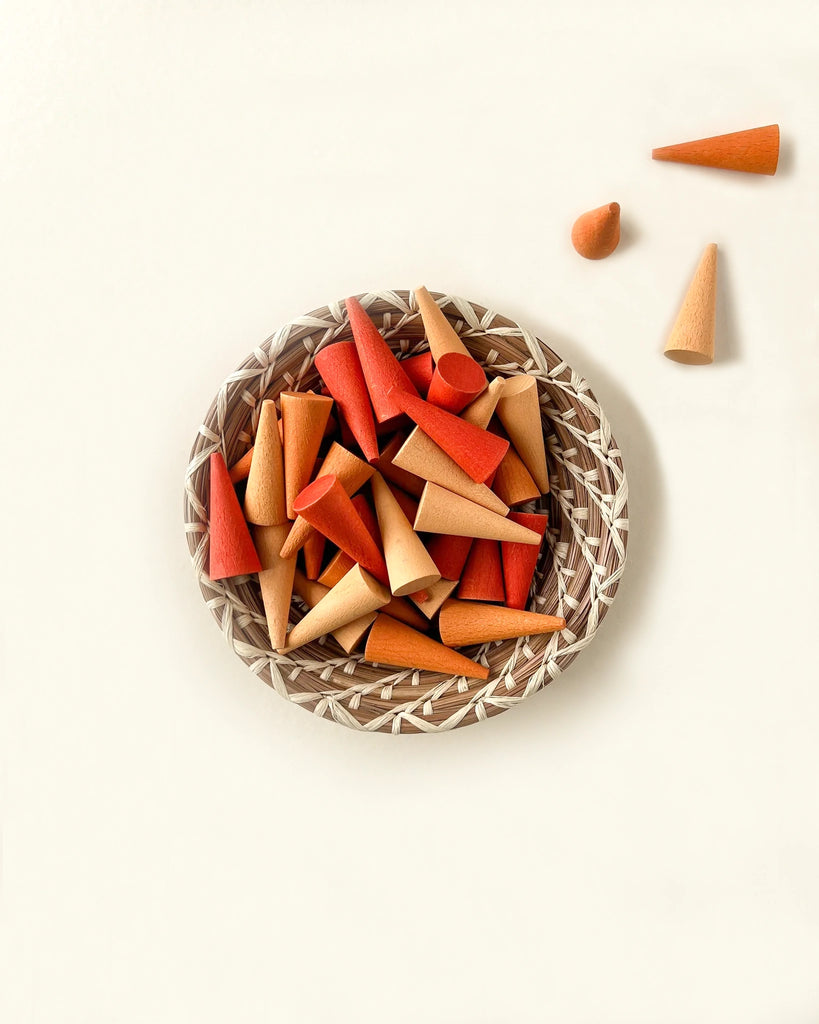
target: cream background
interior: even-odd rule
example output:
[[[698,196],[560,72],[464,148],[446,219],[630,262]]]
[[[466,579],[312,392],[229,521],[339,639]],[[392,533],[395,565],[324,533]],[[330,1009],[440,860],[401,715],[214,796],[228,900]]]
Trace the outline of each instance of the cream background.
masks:
[[[2,536],[2,1019],[11,1022],[368,1022],[809,1024],[819,1019],[819,692],[816,675],[817,333],[817,8],[815,2],[545,3],[116,2],[4,0],[1,7],[3,469]],[[422,283],[485,303],[530,325],[592,381],[624,452],[632,490],[631,566],[601,635],[564,678],[519,711],[446,737],[361,736],[310,716],[258,683],[224,644],[192,580],[181,522],[182,476],[195,430],[221,378],[283,321],[350,292]],[[650,147],[776,121],[786,139],[780,174],[762,179],[652,163]],[[658,353],[704,244],[720,243],[718,361],[711,369],[676,367]],[[623,205],[626,242],[600,265],[580,260],[567,242],[578,213],[616,198]]]

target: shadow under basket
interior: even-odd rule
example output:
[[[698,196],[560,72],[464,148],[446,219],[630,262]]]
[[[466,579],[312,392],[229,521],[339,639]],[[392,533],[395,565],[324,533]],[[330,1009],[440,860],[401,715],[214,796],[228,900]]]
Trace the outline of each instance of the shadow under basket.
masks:
[[[346,655],[330,636],[282,656],[271,649],[256,575],[213,581],[207,576],[209,455],[219,450],[231,466],[250,446],[263,399],[276,398],[282,390],[320,390],[321,383],[312,360],[326,344],[353,338],[342,300],[291,321],[260,345],[222,384],[196,436],[186,474],[184,508],[188,544],[202,594],[228,642],[252,671],[284,697],[317,714],[359,730],[401,733],[445,731],[491,717],[525,700],[558,676],[593,638],[617,590],[625,564],[628,530],[627,483],[620,453],[607,420],[587,382],[535,336],[510,319],[461,298],[432,293],[470,352],[486,369],[489,377],[528,373],[537,379],[552,492],[527,510],[547,509],[551,518],[528,604],[531,611],[563,616],[568,624],[562,632],[464,648],[461,652],[491,668],[488,681],[372,665],[359,654]],[[360,301],[400,358],[427,350],[423,326],[412,291],[390,291],[361,294]],[[293,623],[304,615],[303,606],[294,601],[290,616]]]

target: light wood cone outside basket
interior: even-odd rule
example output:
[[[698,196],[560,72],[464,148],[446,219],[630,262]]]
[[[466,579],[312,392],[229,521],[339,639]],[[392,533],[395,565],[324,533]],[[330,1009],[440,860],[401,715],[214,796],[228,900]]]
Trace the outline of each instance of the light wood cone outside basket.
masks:
[[[543,494],[549,492],[549,482],[537,384],[533,376],[521,374],[507,380],[496,410],[512,444]]]
[[[401,623],[397,622],[386,615],[378,614],[368,638],[364,654],[367,660],[389,666],[404,667],[484,679],[488,679],[489,669]]]
[[[582,214],[574,223],[571,234],[572,243],[577,252],[585,258],[592,260],[602,259],[613,253],[620,241],[620,208],[619,203],[613,202]]]
[[[555,632],[564,629],[566,624],[563,618],[512,609],[503,606],[470,601],[450,600],[442,606],[439,617],[439,629],[442,641],[449,646],[457,647],[525,636]]]
[[[717,244],[709,244],[703,254],[665,347],[665,356],[677,362],[690,365],[703,365],[711,363],[714,357],[714,346],[716,302]]]
[[[652,153],[652,159],[769,175],[773,175],[777,169],[780,144],[780,130],[777,124],[766,126],[654,149]]]
[[[425,287],[421,286],[414,291],[430,350],[436,363],[440,360],[441,356],[448,352],[457,352],[462,354],[471,355],[438,305]]]
[[[387,565],[390,586],[393,596],[402,597],[424,589],[440,579],[440,574],[425,547],[402,511],[396,499],[380,474],[375,474],[371,482],[384,554]]]
[[[330,592],[295,625],[287,637],[286,651],[290,651],[384,606],[390,601],[389,590],[359,565],[355,565]]]
[[[283,441],[287,513],[289,519],[295,519],[293,503],[298,495],[310,481],[325,429],[334,401],[324,396],[294,392],[283,392],[280,397],[283,428]]]
[[[526,543],[540,544],[540,538],[534,532],[433,483],[427,483],[421,498],[414,526],[417,531]]]
[[[287,559],[281,558],[280,551],[291,525],[287,522],[281,525],[263,526],[255,526],[253,530],[253,539],[263,569],[258,575],[262,598],[272,649],[277,650],[285,644],[296,565],[295,557]]]
[[[486,390],[471,403],[460,413],[460,417],[473,425],[483,429],[488,427],[504,388],[505,378],[495,377],[490,381]]]
[[[247,482],[244,503],[244,514],[247,521],[257,525],[278,525],[287,522],[285,494],[283,457],[275,403],[271,400],[264,400],[262,404]]]
[[[356,619],[331,631],[332,635],[346,653],[350,654],[355,650],[364,634],[376,618],[377,612],[373,611],[363,615]],[[330,588],[316,581],[310,580],[302,573],[296,569],[293,584],[293,591],[312,609],[330,592]]]

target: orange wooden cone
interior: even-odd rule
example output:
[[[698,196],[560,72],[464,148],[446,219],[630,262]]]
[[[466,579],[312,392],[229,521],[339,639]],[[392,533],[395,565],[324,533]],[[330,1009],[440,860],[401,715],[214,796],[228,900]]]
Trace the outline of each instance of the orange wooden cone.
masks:
[[[492,485],[492,490],[507,506],[514,507],[539,498],[541,492],[525,465],[514,449],[510,448],[497,470]]]
[[[462,575],[458,592],[458,598],[482,601],[503,602],[505,598],[501,560],[500,546],[497,541],[480,539],[474,541]]]
[[[425,480],[394,465],[393,460],[404,443],[405,439],[404,434],[397,434],[384,448],[374,466],[382,476],[414,497],[420,497],[425,484]]]
[[[388,602],[390,596],[387,589],[359,565],[355,565],[334,588],[297,623],[287,636],[287,644],[283,651],[289,652],[380,608]]]
[[[274,402],[266,399],[262,404],[244,500],[244,515],[248,522],[260,525],[278,525],[287,522],[284,477],[283,456],[278,427],[278,419]]]
[[[468,350],[455,331],[448,320],[426,288],[422,286],[414,290],[415,296],[424,326],[429,347],[436,364],[446,352],[457,352],[462,354],[469,355]]]
[[[495,377],[489,383],[487,389],[464,409],[460,415],[462,419],[482,429],[487,429],[503,391],[505,380],[500,377]]]
[[[775,124],[767,126],[655,149],[651,152],[653,159],[770,175],[776,172],[779,157],[780,135],[779,126]]]
[[[432,380],[434,369],[434,364],[431,352],[428,351],[401,361],[401,365],[421,397],[426,397]]]
[[[253,537],[262,567],[258,576],[272,649],[277,650],[284,645],[287,630],[296,562],[295,558],[282,559],[279,553],[290,527],[289,522],[281,525],[259,526],[254,527]]]
[[[390,590],[394,596],[404,596],[415,593],[438,581],[441,577],[433,561],[384,480],[379,474],[375,474],[371,482],[383,548],[389,576]]]
[[[433,483],[428,483],[421,498],[414,526],[417,531],[452,534],[461,536],[539,544],[540,540],[537,534],[507,518],[503,517]]]
[[[366,459],[371,462],[378,458],[378,450],[373,413],[363,373],[355,344],[351,342],[341,342],[324,347],[315,357],[314,364],[322,377]]]
[[[209,577],[213,580],[260,572],[261,566],[222,454],[213,452],[209,460],[210,479],[209,489]]]
[[[714,356],[714,344],[716,301],[717,244],[709,244],[704,252],[665,347],[665,356],[680,363],[692,365],[702,365],[712,363]]]
[[[382,423],[398,416],[401,411],[389,396],[390,388],[402,389],[417,397],[415,388],[389,346],[357,299],[347,298],[346,307],[357,350],[373,409],[378,422]]]
[[[457,586],[457,581],[442,579],[427,587],[423,594],[410,595],[410,598],[427,619],[432,619],[439,610],[444,602],[449,598]]]
[[[347,494],[352,495],[373,475],[373,468],[338,443],[334,443],[331,447],[316,474],[316,478],[321,475],[336,475]],[[282,553],[283,557],[292,557],[302,548],[313,529],[302,517],[296,517]]]
[[[436,366],[426,400],[439,407],[457,414],[487,388],[486,374],[480,365],[470,356],[455,352],[449,352],[442,355]]]
[[[459,581],[474,540],[471,536],[458,536],[443,534],[437,534],[430,539],[427,546],[429,552],[443,578],[452,581]]]
[[[230,467],[229,474],[232,483],[236,484],[244,480],[248,477],[253,456],[253,447],[251,447],[241,458]]]
[[[312,581],[317,580],[320,574],[326,546],[326,537],[316,530],[312,530],[303,547],[306,578]]]
[[[502,565],[507,607],[522,610],[527,606],[531,585],[542,546],[524,545],[506,542],[501,544]],[[532,513],[510,513],[509,518],[537,533],[542,540],[548,525],[548,515]]]
[[[620,207],[618,203],[613,202],[582,214],[574,223],[571,234],[572,244],[580,255],[591,260],[599,260],[613,253],[620,241]]]
[[[487,679],[490,669],[475,662],[384,614],[378,614],[367,641],[364,654],[365,659],[381,665],[419,669],[447,674]]]
[[[549,492],[549,483],[539,399],[536,378],[522,373],[506,380],[496,411],[514,447],[543,494]]]
[[[319,395],[294,392],[283,392],[280,397],[283,427],[284,462],[287,506],[287,518],[295,518],[293,504],[296,497],[310,481],[324,431],[333,404],[333,400]]]
[[[477,427],[448,412],[405,392],[394,390],[391,393],[397,405],[429,436],[476,482],[484,482],[496,469],[509,447],[508,442]]]
[[[562,630],[566,624],[563,618],[545,615],[494,605],[450,599],[442,606],[439,617],[439,630],[443,643],[449,646],[457,647],[538,634],[544,634]]]
[[[393,464],[424,479],[435,483],[501,515],[506,515],[509,509],[499,496],[483,483],[477,483],[427,435],[417,426],[411,433],[393,460]]]
[[[358,645],[363,636],[374,621],[377,613],[373,611],[331,631],[332,635],[346,653],[352,653]],[[293,590],[312,610],[329,592],[329,588],[309,579],[297,569],[294,576]]]
[[[298,494],[293,509],[318,530],[383,583],[388,585],[388,575],[386,565],[376,542],[370,534],[351,500],[335,476],[321,476]]]

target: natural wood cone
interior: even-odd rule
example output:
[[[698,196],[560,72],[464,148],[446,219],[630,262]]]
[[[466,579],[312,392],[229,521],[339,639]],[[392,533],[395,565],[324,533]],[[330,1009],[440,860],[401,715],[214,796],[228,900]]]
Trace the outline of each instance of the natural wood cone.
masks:
[[[582,214],[574,223],[571,234],[572,243],[577,252],[585,258],[592,260],[602,259],[613,253],[620,241],[620,208],[619,203],[613,202]]]
[[[209,507],[208,511],[209,531],[209,578],[215,580],[259,572],[262,567],[253,543],[223,457],[220,452],[213,452],[209,460]]]
[[[333,400],[319,395],[294,392],[283,392],[280,397],[283,431],[284,464],[287,507],[287,518],[295,518],[293,503],[296,497],[310,481],[327,421],[333,405]]]
[[[514,507],[539,498],[541,493],[539,487],[514,449],[510,448],[499,466],[492,483],[492,490],[507,506]]]
[[[375,469],[336,442],[331,447],[316,473],[315,478],[322,475],[335,475],[348,495],[353,495],[372,475]],[[290,557],[296,554],[305,543],[313,528],[300,515],[295,520],[282,553],[283,557]]]
[[[495,602],[504,602],[505,598],[501,560],[500,545],[496,540],[479,539],[474,541],[461,578],[458,593],[459,598],[473,600]]]
[[[427,548],[443,579],[458,581],[461,576],[474,540],[471,536],[456,536],[444,534],[436,534],[428,541]]]
[[[426,480],[435,483],[503,516],[510,510],[501,498],[483,483],[477,483],[426,434],[417,426],[410,434],[406,441],[393,460],[393,464]]]
[[[549,492],[549,483],[539,399],[536,379],[527,373],[507,378],[496,411],[514,447],[543,494]]]
[[[347,298],[346,305],[350,324],[373,409],[378,422],[383,423],[397,416],[401,411],[390,397],[389,392],[392,387],[404,390],[417,397],[417,391],[392,351],[358,300],[354,298]]]
[[[295,625],[288,635],[284,651],[288,652],[378,609],[388,603],[390,596],[387,588],[359,565],[355,565],[334,588]]]
[[[487,679],[489,674],[489,668],[479,664],[382,613],[377,616],[365,646],[364,659],[381,665],[417,669],[448,674]]]
[[[244,500],[244,513],[247,521],[259,525],[278,525],[286,522],[288,517],[286,508],[283,457],[278,427],[278,420],[275,404],[272,400],[265,400],[262,404]]]
[[[426,400],[457,415],[462,410],[488,387],[484,370],[470,355],[454,352],[449,352],[442,355],[436,366]]]
[[[408,393],[393,390],[392,394],[397,405],[461,467],[474,481],[482,483],[493,474],[509,447],[508,442],[477,427],[452,414]]]
[[[434,370],[434,364],[431,352],[427,351],[400,361],[404,370],[417,390],[420,396],[426,398]]]
[[[279,552],[290,528],[289,522],[281,525],[263,526],[255,526],[253,530],[253,539],[262,567],[258,575],[262,598],[272,649],[277,650],[285,644],[296,563],[296,558],[282,559]]]
[[[415,297],[419,308],[430,350],[434,359],[437,364],[446,352],[457,352],[462,354],[471,355],[442,311],[426,288],[422,286],[414,290]]]
[[[314,360],[314,365],[322,377],[366,459],[371,462],[378,458],[378,449],[373,412],[356,346],[353,342],[340,342],[325,347],[318,352]]]
[[[665,355],[672,360],[689,365],[704,365],[713,362],[716,305],[717,246],[712,243],[707,246],[703,254],[665,347]]]
[[[653,159],[770,175],[777,171],[780,143],[780,133],[778,124],[766,126],[654,149],[651,154]]]
[[[548,522],[548,515],[533,513],[518,513],[512,512],[509,518],[537,533],[541,539],[541,545],[524,545],[506,542],[501,544],[501,555],[507,607],[522,610],[527,606],[532,582]]]
[[[457,581],[442,579],[426,588],[424,595],[411,595],[410,599],[420,610],[426,618],[431,620],[439,610],[444,602],[451,596],[457,586]]]
[[[539,544],[540,540],[537,534],[507,518],[503,517],[433,483],[428,483],[421,498],[414,526],[416,531],[453,534],[459,536]]]
[[[373,611],[331,631],[332,635],[346,653],[350,654],[355,650],[366,631],[375,620],[377,613]],[[310,580],[302,573],[296,570],[294,578],[293,590],[311,609],[329,593],[330,588],[315,581]]]
[[[440,574],[423,544],[404,514],[384,479],[376,472],[371,482],[382,543],[389,576],[389,583],[392,594],[399,597],[415,593],[438,581]]]
[[[305,573],[308,579],[312,581],[317,580],[321,572],[326,544],[326,537],[316,530],[312,530],[302,549],[304,555]]]
[[[442,606],[439,617],[439,631],[443,642],[448,646],[457,647],[538,634],[545,634],[562,630],[566,624],[563,618],[522,611],[502,606],[450,599]]]
[[[234,485],[248,478],[253,456],[253,447],[251,447],[241,458],[230,467],[229,474],[231,481]]]
[[[414,497],[419,498],[425,485],[425,480],[394,465],[394,458],[404,443],[405,435],[397,434],[390,441],[381,453],[374,467],[386,479]]]
[[[461,412],[460,418],[482,429],[486,429],[491,420],[504,388],[505,378],[495,377],[490,382],[486,390],[472,402]]]
[[[406,599],[393,596],[389,603],[383,607],[382,611],[390,616],[406,623],[416,629],[425,630],[428,626],[428,622]],[[331,560],[317,582],[329,588],[337,584],[355,563],[343,552],[339,551]]]

